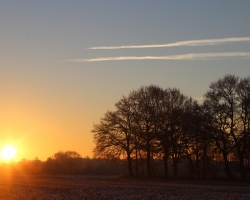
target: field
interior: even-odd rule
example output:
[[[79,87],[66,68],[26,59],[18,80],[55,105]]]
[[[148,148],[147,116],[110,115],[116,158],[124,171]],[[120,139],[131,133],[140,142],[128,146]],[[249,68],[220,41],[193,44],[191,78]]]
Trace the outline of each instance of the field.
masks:
[[[117,177],[77,176],[37,176],[15,175],[1,175],[0,180],[0,199],[12,200],[54,200],[65,199],[69,200],[84,199],[88,200],[97,199],[139,199],[218,199],[225,199],[229,200],[236,199],[250,199],[250,183],[218,182],[188,181],[173,180],[169,181],[157,180],[130,179]]]

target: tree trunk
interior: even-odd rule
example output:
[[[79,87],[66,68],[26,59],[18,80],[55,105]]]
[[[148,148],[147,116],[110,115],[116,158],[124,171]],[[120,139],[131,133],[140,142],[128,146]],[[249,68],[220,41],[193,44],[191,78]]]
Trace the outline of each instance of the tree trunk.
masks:
[[[164,168],[165,178],[168,178],[169,177],[168,168],[168,155],[167,157],[166,152],[163,159],[164,161]]]
[[[177,158],[173,156],[173,174],[174,178],[177,178],[178,176],[178,158]]]
[[[227,153],[223,152],[223,155],[225,167],[225,171],[226,177],[227,179],[231,179],[231,174],[228,160],[227,155]]]
[[[239,157],[240,171],[241,179],[245,179],[247,177],[245,177],[244,162],[244,158],[242,154],[240,154]]]
[[[188,163],[189,161],[190,171],[190,177],[193,178],[194,171],[193,162],[191,156],[192,155],[187,155]]]
[[[196,152],[196,166],[197,174],[197,178],[200,179],[200,172],[199,161],[198,152]]]
[[[140,161],[141,159],[141,166],[142,174],[144,177],[145,173],[144,173],[143,160],[139,149]]]
[[[206,160],[207,156],[206,141],[204,137],[203,144],[203,170],[202,168],[203,173],[202,177],[205,178],[206,178]]]
[[[138,149],[136,147],[136,174],[137,178],[139,174],[138,163]]]
[[[146,160],[147,164],[147,175],[150,179],[152,177],[151,168],[151,160],[150,149],[147,149],[147,156]]]
[[[127,156],[128,166],[129,176],[133,176],[133,172],[131,159],[130,154],[131,153],[127,152]]]

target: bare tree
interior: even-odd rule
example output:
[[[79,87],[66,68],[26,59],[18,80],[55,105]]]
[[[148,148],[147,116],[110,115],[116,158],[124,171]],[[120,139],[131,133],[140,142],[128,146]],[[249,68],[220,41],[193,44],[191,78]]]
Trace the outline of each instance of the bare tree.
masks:
[[[136,162],[136,173],[138,176],[139,166],[139,156],[143,170],[142,155],[145,155],[147,170],[147,176],[152,178],[152,169],[153,167],[152,160],[162,155],[165,167],[165,176],[168,177],[168,160],[170,156],[173,161],[174,176],[178,176],[178,162],[180,157],[184,151],[186,143],[184,128],[183,128],[185,113],[188,112],[193,105],[194,101],[180,93],[179,89],[168,89],[164,90],[158,86],[150,85],[131,92],[127,98],[123,97],[119,102],[115,104],[116,110],[115,112],[108,111],[98,124],[94,124],[94,127],[92,131],[94,134],[94,141],[96,145],[94,152],[94,156],[104,157],[108,155],[112,155],[118,157],[125,155],[128,162],[128,170],[130,175],[133,176],[132,159],[133,154]]]
[[[159,125],[160,121],[159,118],[161,115],[161,108],[164,102],[162,101],[164,94],[164,90],[157,86],[151,85],[146,87],[142,87],[138,90],[134,91],[130,93],[129,98],[131,99],[133,112],[133,121],[140,139],[139,148],[145,150],[146,154],[147,172],[147,177],[152,177],[151,164],[151,160],[155,156],[152,156],[156,153],[157,145],[157,135],[159,131]]]
[[[169,88],[164,91],[164,95],[162,99],[162,104],[160,110],[160,114],[157,120],[158,120],[159,124],[158,125],[159,129],[157,134],[157,138],[159,141],[160,150],[163,155],[164,167],[165,175],[166,179],[169,176],[168,171],[168,160],[170,156],[173,162],[173,166],[174,176],[177,177],[178,173],[178,163],[180,155],[183,153],[184,147],[184,134],[182,125],[183,125],[184,114],[187,110],[188,106],[190,106],[190,99],[185,96],[177,89],[171,89]]]
[[[237,87],[236,92],[237,90],[238,110],[239,108],[238,115],[238,122],[235,126],[235,132],[238,132],[234,135],[233,135],[235,143],[236,143],[236,148],[238,153],[241,178],[244,179],[245,177],[244,161],[244,157],[246,156],[247,149],[249,148],[250,144],[250,77],[242,79],[241,79]]]
[[[92,131],[94,134],[94,141],[96,145],[94,152],[94,157],[104,157],[110,155],[120,158],[121,155],[126,155],[128,163],[128,167],[129,175],[133,176],[132,164],[131,155],[135,147],[135,131],[132,120],[132,112],[130,103],[130,99],[123,97],[119,102],[115,104],[116,108],[115,112],[108,111],[105,115],[101,120],[99,124],[94,124],[94,127]]]
[[[249,145],[250,145],[249,140],[250,135],[249,131],[249,127],[250,93],[250,78],[246,78],[241,80],[237,77],[233,75],[226,75],[223,79],[219,79],[218,81],[211,84],[210,89],[205,95],[205,102],[204,104],[211,115],[213,119],[213,126],[216,127],[212,133],[211,136],[215,143],[217,147],[221,152],[224,159],[226,176],[230,179],[231,175],[229,164],[229,154],[234,152],[232,151],[236,149],[237,154],[238,154],[241,178],[245,178],[244,171],[244,156]]]
[[[180,158],[184,153],[184,152],[187,147],[187,133],[184,128],[185,119],[186,115],[190,110],[192,106],[193,102],[192,98],[189,98],[181,93],[179,90],[175,89],[169,89],[169,90],[171,97],[170,105],[171,109],[170,124],[169,130],[170,136],[170,154],[172,158],[173,165],[173,169],[174,177],[178,177],[178,163]]]
[[[188,160],[191,174],[191,177],[193,177],[195,169],[196,169],[196,172],[198,178],[200,178],[200,163],[201,159],[203,156],[202,150],[204,149],[203,139],[202,120],[202,110],[201,108],[195,100],[193,104],[188,111],[185,112],[183,122],[183,128],[185,132],[186,137],[185,148],[185,156]],[[196,168],[194,166],[193,160],[195,159],[195,164]]]

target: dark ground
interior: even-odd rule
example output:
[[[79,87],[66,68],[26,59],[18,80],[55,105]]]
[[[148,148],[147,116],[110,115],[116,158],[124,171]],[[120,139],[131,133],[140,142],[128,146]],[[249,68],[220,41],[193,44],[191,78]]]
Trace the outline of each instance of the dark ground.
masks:
[[[13,199],[18,200],[51,200],[66,199],[70,200],[83,199],[89,200],[94,199],[170,199],[225,199],[229,200],[236,199],[250,199],[250,183],[248,182],[241,183],[241,182],[206,181],[172,180],[166,181],[162,180],[132,179],[118,177],[100,176],[39,176],[17,175],[5,175],[1,174],[0,181],[0,199],[4,199],[9,200]]]

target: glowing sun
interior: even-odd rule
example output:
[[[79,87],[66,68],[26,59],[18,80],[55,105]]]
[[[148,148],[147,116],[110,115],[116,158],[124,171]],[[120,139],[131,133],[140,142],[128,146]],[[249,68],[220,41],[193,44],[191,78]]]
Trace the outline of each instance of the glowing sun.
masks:
[[[4,160],[8,161],[14,158],[15,158],[16,154],[16,149],[15,147],[11,145],[6,145],[8,146],[4,146],[2,149],[1,154],[1,158]]]

